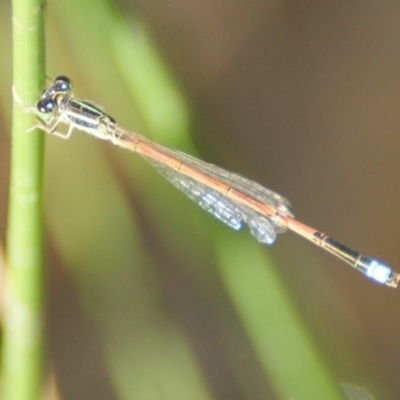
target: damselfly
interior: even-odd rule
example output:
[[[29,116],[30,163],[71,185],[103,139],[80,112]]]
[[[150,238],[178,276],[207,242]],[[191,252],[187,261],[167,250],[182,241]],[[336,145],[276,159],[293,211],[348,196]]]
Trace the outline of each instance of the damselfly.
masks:
[[[207,211],[232,228],[237,230],[247,223],[252,235],[262,243],[271,244],[275,241],[277,234],[289,230],[293,231],[338,257],[377,282],[396,288],[400,275],[392,271],[389,267],[374,259],[365,256],[343,245],[321,232],[296,220],[292,213],[289,201],[280,195],[238,174],[230,172],[211,164],[207,163],[181,152],[164,147],[136,133],[125,130],[110,116],[90,102],[79,100],[73,97],[71,81],[66,76],[58,76],[42,94],[34,109],[40,120],[39,126],[45,131],[68,139],[74,130],[78,129],[98,138],[110,141],[116,145],[138,153],[159,170],[170,182]],[[68,127],[66,134],[56,131],[60,123],[65,123]]]

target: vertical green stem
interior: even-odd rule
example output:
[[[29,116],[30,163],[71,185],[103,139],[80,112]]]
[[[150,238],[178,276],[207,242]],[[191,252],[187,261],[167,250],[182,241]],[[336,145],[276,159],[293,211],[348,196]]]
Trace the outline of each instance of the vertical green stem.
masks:
[[[26,112],[26,106],[35,104],[44,82],[44,26],[43,22],[44,0],[12,0],[13,38],[13,84],[14,94],[12,124],[12,142],[9,214],[7,236],[7,278],[2,357],[2,393],[0,397],[4,400],[33,400],[41,397],[43,378],[43,335],[44,331],[43,270],[43,224],[42,220],[43,206],[43,163],[44,141],[43,134],[37,130],[26,133],[36,123],[34,114]]]

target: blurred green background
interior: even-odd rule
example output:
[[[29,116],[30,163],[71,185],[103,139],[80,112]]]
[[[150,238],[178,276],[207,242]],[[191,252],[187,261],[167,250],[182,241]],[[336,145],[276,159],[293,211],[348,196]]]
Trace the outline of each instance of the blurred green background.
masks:
[[[200,209],[135,155],[77,132],[69,142],[48,136],[46,151],[46,214],[48,265],[48,398],[77,399],[340,399],[340,382],[353,383],[367,388],[379,399],[397,399],[400,392],[400,320],[397,311],[399,292],[374,284],[336,259],[291,234],[282,235],[271,249],[257,243],[246,230],[235,233]],[[388,1],[322,2],[238,1],[217,0],[205,2],[158,0],[137,1],[69,0],[47,3],[48,78],[66,74],[73,80],[75,94],[105,108],[122,126],[142,133],[163,144],[179,149],[254,179],[292,200],[296,216],[353,248],[384,260],[396,270],[400,264],[398,248],[400,187],[399,183],[400,117],[400,3]],[[0,241],[5,242],[10,144],[11,66],[10,8],[7,1],[0,2],[1,97],[0,110]]]

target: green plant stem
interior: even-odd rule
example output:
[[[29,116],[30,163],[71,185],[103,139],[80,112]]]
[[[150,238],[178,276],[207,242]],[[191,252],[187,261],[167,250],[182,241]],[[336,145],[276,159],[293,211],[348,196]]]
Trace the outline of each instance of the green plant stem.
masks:
[[[26,132],[36,124],[34,115],[27,112],[26,107],[35,104],[44,82],[44,33],[43,14],[44,2],[40,0],[14,0],[12,6],[13,30],[13,81],[14,95],[13,104],[10,196],[7,238],[7,275],[2,358],[2,400],[33,400],[41,397],[43,378],[43,334],[44,330],[43,271],[44,258],[43,245],[43,224],[42,220],[43,206],[43,163],[44,141],[43,133],[36,131]]]

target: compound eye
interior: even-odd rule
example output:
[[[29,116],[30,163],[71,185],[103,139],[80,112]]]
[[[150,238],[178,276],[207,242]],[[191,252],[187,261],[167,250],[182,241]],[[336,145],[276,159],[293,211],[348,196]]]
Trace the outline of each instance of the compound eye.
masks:
[[[64,92],[68,92],[71,88],[71,82],[69,78],[65,76],[58,76],[55,80],[54,82],[57,83],[58,89],[59,91]]]
[[[36,105],[37,110],[41,113],[44,114],[48,114],[52,113],[55,109],[56,108],[56,104],[54,100],[52,99],[43,99],[45,100],[40,100]]]

